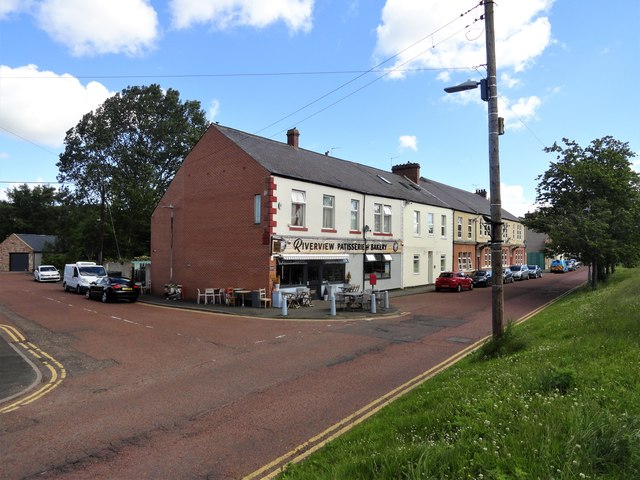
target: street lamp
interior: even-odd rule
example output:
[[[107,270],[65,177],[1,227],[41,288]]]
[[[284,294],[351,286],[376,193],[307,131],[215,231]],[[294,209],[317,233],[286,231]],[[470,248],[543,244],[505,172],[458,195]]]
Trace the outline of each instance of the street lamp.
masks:
[[[502,223],[500,181],[499,148],[500,120],[498,116],[495,47],[495,38],[493,14],[493,0],[484,0],[484,9],[487,64],[487,78],[478,82],[470,80],[456,86],[444,88],[445,92],[452,93],[474,89],[480,86],[482,99],[488,102],[488,130],[490,182],[491,263],[493,275],[492,292],[492,330],[494,338],[500,338],[503,333],[504,302],[503,287],[502,242]]]
[[[173,282],[173,250],[174,228],[174,207],[171,203],[170,205],[161,207],[164,208],[170,209],[170,239],[169,272],[170,277],[169,282],[171,285]]]

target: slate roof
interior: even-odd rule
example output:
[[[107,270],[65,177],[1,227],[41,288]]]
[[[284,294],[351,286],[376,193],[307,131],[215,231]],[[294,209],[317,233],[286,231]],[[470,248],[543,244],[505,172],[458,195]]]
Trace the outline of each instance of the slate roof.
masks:
[[[420,182],[421,186],[430,191],[440,199],[448,204],[453,209],[464,212],[490,216],[490,201],[482,196],[478,194],[447,185],[428,179],[421,177]],[[503,219],[513,221],[520,221],[519,218],[502,208],[502,215]]]
[[[420,179],[419,185],[393,173],[300,148],[295,148],[285,143],[272,140],[216,124],[216,128],[249,155],[265,169],[275,175],[348,190],[391,198],[402,199],[418,203],[485,215],[490,215],[490,205],[488,200],[475,193],[466,191],[424,178]],[[518,221],[517,217],[502,209],[504,219]]]
[[[46,244],[54,245],[57,240],[57,236],[53,235],[24,234],[16,234],[17,238],[18,237],[30,247],[35,252],[43,252]]]
[[[367,194],[406,200],[419,203],[448,208],[449,207],[430,192],[406,179],[393,173],[300,148],[295,148],[285,143],[275,141],[218,125],[213,126],[235,143],[265,169],[275,175]]]

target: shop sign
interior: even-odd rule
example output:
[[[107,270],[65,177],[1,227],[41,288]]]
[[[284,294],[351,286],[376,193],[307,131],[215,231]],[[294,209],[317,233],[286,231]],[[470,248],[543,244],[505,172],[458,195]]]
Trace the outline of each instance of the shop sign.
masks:
[[[353,254],[376,253],[385,253],[392,254],[401,252],[401,243],[396,240],[363,240],[341,239],[329,240],[325,238],[293,237],[280,237],[272,243],[277,243],[277,247],[272,249],[274,253],[302,254]]]

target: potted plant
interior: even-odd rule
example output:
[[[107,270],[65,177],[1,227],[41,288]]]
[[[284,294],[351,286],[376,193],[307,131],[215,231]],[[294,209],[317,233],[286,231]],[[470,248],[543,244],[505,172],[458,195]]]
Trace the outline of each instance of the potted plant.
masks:
[[[271,278],[272,278],[273,288],[275,291],[279,290],[280,284],[280,276],[274,273],[272,273]]]
[[[347,272],[347,273],[345,277],[345,282],[346,284],[350,284],[351,280],[352,277],[350,272]]]

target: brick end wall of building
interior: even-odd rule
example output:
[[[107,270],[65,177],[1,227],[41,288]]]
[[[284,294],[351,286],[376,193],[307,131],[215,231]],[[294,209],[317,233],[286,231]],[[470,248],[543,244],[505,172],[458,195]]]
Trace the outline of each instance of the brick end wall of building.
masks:
[[[173,212],[173,283],[182,284],[186,298],[194,299],[198,289],[240,287],[250,290],[269,287],[269,240],[273,227],[270,201],[274,187],[269,173],[237,146],[212,126],[187,157],[153,214],[151,225],[152,289],[154,294],[161,294],[169,278],[171,226],[171,212]],[[261,218],[257,225],[254,219],[254,207],[255,195],[261,195]]]

